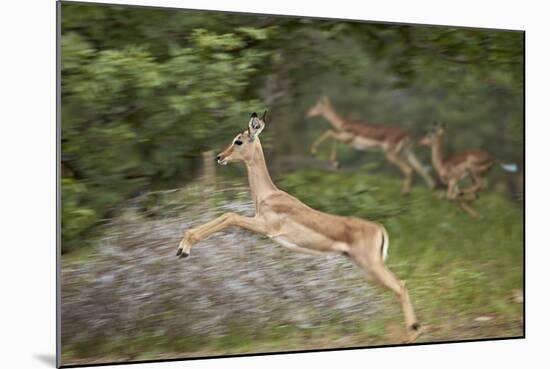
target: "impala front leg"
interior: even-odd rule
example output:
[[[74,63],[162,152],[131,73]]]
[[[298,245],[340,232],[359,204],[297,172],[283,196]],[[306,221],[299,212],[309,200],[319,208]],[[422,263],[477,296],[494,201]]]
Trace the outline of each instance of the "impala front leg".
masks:
[[[239,215],[235,213],[225,213],[219,217],[198,227],[188,230],[179,245],[176,255],[182,258],[189,256],[191,246],[200,241],[207,238],[212,234],[222,230],[227,227],[233,226],[237,226],[251,231],[257,233],[266,234],[266,228],[263,223],[263,221],[256,217],[252,218]]]
[[[459,193],[458,184],[458,180],[452,178],[448,180],[448,183],[446,195],[447,199],[451,200],[452,201],[456,199]]]
[[[462,189],[462,194],[473,194],[473,199],[477,198],[477,193],[482,190],[483,182],[482,177],[476,172],[471,172],[471,179],[473,183],[471,186],[463,190]]]
[[[312,154],[316,154],[317,152],[317,147],[326,140],[336,133],[332,130],[327,130],[316,140],[314,142],[311,147],[311,152]]]
[[[338,132],[330,129],[326,131],[312,144],[311,149],[311,153],[316,155],[317,151],[317,147],[326,140],[330,138],[339,141],[346,143],[348,143],[353,139],[353,135],[349,133],[345,132]]]
[[[460,193],[458,186],[458,180],[454,179],[450,179],[448,185],[447,198],[452,201],[457,201],[458,206],[464,210],[474,218],[478,218],[480,217],[479,213],[478,213],[467,204],[464,199],[459,197]]]

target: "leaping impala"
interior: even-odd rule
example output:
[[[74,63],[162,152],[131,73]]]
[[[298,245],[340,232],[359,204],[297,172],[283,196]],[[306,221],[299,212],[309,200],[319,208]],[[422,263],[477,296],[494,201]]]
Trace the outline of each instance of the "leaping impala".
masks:
[[[473,216],[478,217],[477,213],[467,205],[466,200],[472,200],[476,198],[478,193],[483,189],[483,178],[492,166],[498,163],[505,171],[514,172],[518,169],[515,164],[505,164],[498,160],[486,151],[479,149],[469,149],[462,152],[447,156],[443,153],[442,142],[445,131],[445,127],[440,124],[434,123],[433,128],[420,140],[420,144],[430,147],[431,151],[432,163],[442,182],[447,185],[446,197],[450,200],[456,200],[461,207]],[[470,187],[461,190],[459,187],[459,182],[469,176],[473,182]]]
[[[327,130],[313,143],[311,150],[312,154],[317,153],[317,148],[321,143],[330,138],[344,143],[351,146],[355,149],[361,151],[378,150],[383,151],[387,160],[398,167],[405,178],[402,185],[401,194],[406,196],[410,191],[414,170],[419,174],[430,188],[435,188],[435,183],[424,166],[418,161],[411,148],[413,141],[409,133],[401,127],[376,124],[352,122],[342,117],[338,114],[327,96],[322,96],[320,100],[307,111],[306,116],[309,118],[322,115],[334,128]],[[336,159],[336,149],[333,144],[330,159],[332,165],[338,166]]]
[[[265,111],[261,119],[253,112],[249,121],[248,129],[236,136],[228,147],[216,157],[217,161],[220,165],[242,162],[246,165],[252,201],[255,206],[255,217],[247,217],[232,213],[226,213],[213,220],[186,232],[178,247],[177,254],[180,258],[189,256],[192,245],[232,225],[266,236],[293,251],[318,255],[329,254],[338,254],[346,256],[362,270],[364,274],[395,293],[401,304],[407,329],[407,342],[413,342],[419,334],[419,327],[405,283],[399,279],[385,266],[384,261],[388,253],[389,241],[388,233],[382,225],[357,218],[332,215],[318,211],[307,206],[294,197],[276,187],[270,178],[259,137],[265,126]]]

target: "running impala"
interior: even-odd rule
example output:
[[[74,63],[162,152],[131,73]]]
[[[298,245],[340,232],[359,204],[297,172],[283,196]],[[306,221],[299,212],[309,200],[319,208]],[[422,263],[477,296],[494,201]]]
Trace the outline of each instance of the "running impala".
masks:
[[[333,140],[342,142],[359,151],[382,151],[388,161],[400,169],[404,177],[401,194],[406,195],[410,192],[414,171],[421,176],[429,188],[435,188],[435,183],[424,166],[419,161],[412,150],[413,141],[409,133],[402,127],[361,122],[353,122],[344,118],[338,114],[327,96],[324,96],[306,112],[306,117],[322,116],[334,127],[325,131],[312,145],[311,152],[315,154],[319,145],[329,138]],[[337,166],[335,145],[333,143],[330,159],[333,166]]]
[[[431,151],[432,163],[442,182],[447,185],[446,197],[450,200],[456,200],[460,206],[474,217],[478,217],[480,215],[468,206],[466,202],[477,198],[478,194],[483,188],[483,178],[494,164],[499,164],[505,171],[514,172],[518,169],[515,164],[505,164],[484,150],[478,149],[469,149],[462,152],[450,155],[445,155],[443,151],[443,144],[442,144],[445,128],[442,124],[434,123],[433,128],[420,140],[420,144],[430,147]],[[473,182],[471,186],[461,190],[459,187],[459,182],[469,176]]]
[[[235,226],[269,237],[273,241],[293,251],[317,255],[338,254],[347,257],[363,272],[366,277],[371,278],[381,286],[390,290],[396,295],[401,305],[407,329],[406,342],[414,342],[420,333],[419,327],[405,282],[401,280],[383,264],[388,254],[389,238],[387,231],[381,224],[357,218],[332,215],[312,209],[291,195],[277,188],[272,181],[267,168],[259,136],[265,126],[266,112],[259,118],[256,113],[252,114],[248,125],[248,129],[236,135],[232,142],[224,151],[217,155],[217,162],[222,165],[237,163],[244,163],[247,170],[251,197],[255,207],[255,217],[248,217],[233,213],[226,213],[213,220],[186,232],[177,249],[177,255],[181,258],[189,256],[192,245],[228,227]]]

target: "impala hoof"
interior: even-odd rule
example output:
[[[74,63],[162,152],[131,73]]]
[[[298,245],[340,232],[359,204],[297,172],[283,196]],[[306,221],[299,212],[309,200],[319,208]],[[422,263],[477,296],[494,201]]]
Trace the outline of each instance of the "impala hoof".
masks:
[[[176,255],[177,256],[180,258],[184,258],[189,256],[189,253],[183,251],[183,249],[178,249]]]
[[[414,343],[422,333],[420,325],[418,322],[414,323],[409,327],[410,329],[408,336],[404,343]]]

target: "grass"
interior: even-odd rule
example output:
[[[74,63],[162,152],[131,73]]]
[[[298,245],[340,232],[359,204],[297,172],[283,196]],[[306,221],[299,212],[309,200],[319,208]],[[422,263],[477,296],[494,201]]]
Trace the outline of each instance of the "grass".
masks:
[[[418,342],[430,342],[484,338],[514,337],[523,336],[523,304],[513,301],[514,292],[523,289],[523,205],[507,197],[506,193],[497,189],[484,192],[472,206],[482,214],[483,219],[475,219],[421,185],[416,185],[408,198],[399,198],[400,179],[362,173],[300,171],[288,175],[276,181],[279,186],[314,208],[337,214],[356,216],[381,222],[387,227],[391,240],[387,265],[402,279],[406,280],[418,317],[424,328],[424,333]],[[341,317],[335,315],[324,327],[306,329],[290,326],[265,327],[262,331],[251,332],[243,331],[237,322],[229,335],[218,337],[197,337],[177,339],[156,335],[151,332],[142,332],[134,338],[111,338],[81,346],[63,347],[63,362],[139,360],[212,355],[393,344],[400,342],[402,315],[391,293],[381,291],[386,300],[384,312],[364,326],[341,324]],[[92,261],[84,254],[63,257],[63,262]]]

